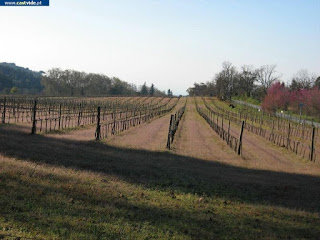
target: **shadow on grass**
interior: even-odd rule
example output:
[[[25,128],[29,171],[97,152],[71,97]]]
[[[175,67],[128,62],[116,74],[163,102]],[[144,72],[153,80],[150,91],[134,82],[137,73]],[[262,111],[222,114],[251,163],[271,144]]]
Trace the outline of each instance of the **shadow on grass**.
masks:
[[[271,205],[303,210],[311,212],[320,212],[320,177],[307,175],[276,172],[264,170],[255,170],[232,166],[225,164],[177,155],[169,152],[154,152],[112,147],[102,143],[93,141],[87,142],[52,138],[39,135],[31,135],[24,131],[23,127],[14,126],[0,127],[0,152],[4,155],[34,162],[48,163],[57,166],[61,166],[109,174],[134,184],[142,185],[148,188],[174,191],[178,192],[221,197],[235,201],[246,203]]]
[[[111,192],[106,196],[100,193],[94,193],[87,189],[88,192],[74,192],[69,189],[58,187],[49,187],[41,184],[18,180],[13,177],[8,179],[11,183],[16,182],[18,185],[15,190],[20,191],[23,196],[17,194],[18,199],[29,199],[26,201],[14,201],[8,199],[3,203],[7,206],[5,210],[1,211],[9,219],[19,226],[23,226],[28,230],[35,228],[37,231],[48,232],[62,239],[88,239],[91,235],[90,239],[130,239],[129,234],[134,239],[163,239],[163,230],[165,230],[165,240],[175,236],[175,234],[182,239],[230,239],[230,235],[235,239],[255,239],[260,238],[267,239],[271,236],[294,236],[302,239],[307,238],[312,238],[318,234],[317,229],[309,229],[308,226],[298,227],[287,224],[286,220],[296,216],[282,212],[276,212],[272,217],[282,220],[276,223],[271,219],[260,219],[259,221],[253,216],[245,216],[249,228],[256,228],[256,233],[248,232],[246,228],[239,230],[236,224],[238,223],[232,214],[226,216],[210,219],[206,216],[201,216],[187,212],[183,209],[163,209],[153,206],[149,206],[137,203],[133,204],[116,195]],[[107,224],[113,222],[113,231],[106,231],[104,224]],[[144,237],[135,237],[133,231],[140,232],[146,232]],[[52,201],[50,192],[60,196],[59,200]],[[71,196],[74,201],[71,205],[70,201],[65,202],[64,199],[69,199]],[[145,229],[144,223],[151,226],[150,229]],[[123,226],[131,226],[130,230],[125,230]],[[29,190],[28,192],[24,186],[28,186]],[[32,189],[36,189],[37,193],[36,195]],[[39,217],[39,211],[44,215]],[[264,233],[258,230],[265,229]],[[152,229],[153,236],[149,235]],[[12,214],[12,212],[18,212],[19,214]],[[79,235],[73,236],[74,232]],[[68,179],[61,179],[59,180],[65,181]],[[34,205],[29,203],[35,201]],[[215,214],[208,213],[209,216]]]

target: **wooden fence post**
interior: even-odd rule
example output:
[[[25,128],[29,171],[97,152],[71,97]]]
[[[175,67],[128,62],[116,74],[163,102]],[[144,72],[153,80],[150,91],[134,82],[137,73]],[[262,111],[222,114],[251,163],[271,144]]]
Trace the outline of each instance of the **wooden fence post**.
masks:
[[[242,153],[242,140],[244,125],[244,121],[242,121],[242,123],[239,139],[238,154],[239,155],[243,154]]]
[[[4,97],[4,104],[2,118],[2,123],[4,124],[5,123],[6,109],[6,97]]]
[[[114,111],[113,116],[113,124],[112,131],[112,135],[115,135],[116,121],[116,114]]]
[[[98,107],[97,110],[97,121],[96,132],[95,136],[96,134],[96,139],[97,141],[100,140],[101,136],[101,132],[100,119],[100,107]]]
[[[228,134],[227,141],[229,145],[230,135],[230,120],[229,118],[228,129]]]
[[[59,106],[59,129],[60,131],[61,121],[61,103]]]
[[[221,122],[222,132],[224,127],[223,124],[224,126],[223,122],[224,124],[223,120],[223,116],[221,116]]]
[[[78,127],[80,124],[81,110],[81,102],[79,105],[78,121]],[[89,120],[90,120],[90,119],[89,118]]]
[[[288,131],[287,140],[287,144],[286,148],[288,149],[289,148],[290,136],[290,128],[291,126],[289,122]]]
[[[31,134],[35,134],[36,132],[36,110],[37,102],[35,99],[34,103],[33,112],[33,120],[32,118],[33,122],[32,125],[32,129]]]
[[[15,118],[16,111],[15,98],[13,100],[13,114]]]
[[[312,131],[312,136],[311,149],[310,160],[315,162],[314,155],[314,146],[315,132],[315,127],[313,124],[312,128],[313,126]]]
[[[166,147],[170,150],[171,144],[171,133],[172,125],[174,116],[172,113],[171,116],[170,121],[168,134],[167,145]]]

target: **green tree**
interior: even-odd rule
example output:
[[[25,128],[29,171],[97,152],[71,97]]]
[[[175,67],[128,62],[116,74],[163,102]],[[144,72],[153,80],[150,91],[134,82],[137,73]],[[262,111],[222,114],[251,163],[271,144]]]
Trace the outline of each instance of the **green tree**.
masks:
[[[10,91],[11,94],[15,94],[19,92],[17,91],[20,90],[16,87],[12,87]]]
[[[320,76],[316,79],[315,84],[315,86],[319,88],[317,89],[320,89]]]
[[[9,77],[4,74],[0,72],[0,92],[6,90],[4,89],[9,89],[13,87],[13,83],[11,79]]]
[[[146,84],[146,81],[142,86],[140,92],[140,94],[144,96],[148,95],[148,88]]]
[[[295,91],[303,88],[302,84],[294,78],[293,78],[291,83],[290,85],[290,89],[291,91]]]
[[[208,86],[204,83],[199,83],[201,84],[195,83],[194,82],[194,87],[188,89],[187,91],[190,96],[203,96],[208,94]]]

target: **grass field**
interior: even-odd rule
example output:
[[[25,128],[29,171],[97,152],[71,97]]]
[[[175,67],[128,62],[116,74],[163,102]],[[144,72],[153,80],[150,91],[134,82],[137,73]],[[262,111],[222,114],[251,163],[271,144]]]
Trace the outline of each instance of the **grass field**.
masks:
[[[177,132],[172,151],[165,150],[165,145],[170,116],[169,114],[133,128],[114,137],[103,141],[94,141],[94,127],[59,133],[31,135],[29,127],[16,125],[0,125],[0,239],[320,239],[320,163],[310,163],[285,150],[275,146],[263,139],[248,132],[244,133],[244,155],[240,158],[223,142],[195,110],[194,99],[189,99],[186,110]],[[231,131],[238,135],[239,127],[231,125]],[[175,111],[184,103],[185,99],[180,99]]]

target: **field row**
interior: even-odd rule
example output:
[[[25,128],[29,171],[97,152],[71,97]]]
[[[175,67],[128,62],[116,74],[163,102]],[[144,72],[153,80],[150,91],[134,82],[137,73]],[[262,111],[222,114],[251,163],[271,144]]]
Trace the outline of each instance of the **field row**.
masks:
[[[243,108],[240,112],[235,112],[227,109],[226,105],[218,104],[218,100],[212,98],[208,99],[203,98],[204,103],[208,110],[209,110],[221,118],[234,123],[240,126],[243,124],[245,129],[264,138],[281,147],[283,147],[305,158],[315,161],[320,149],[315,148],[319,138],[318,129],[314,126],[308,126],[285,120],[278,118],[274,119],[271,115],[261,113],[254,115],[250,110],[246,111]]]
[[[120,121],[127,120],[131,118],[143,117],[147,118],[154,114],[160,112],[164,113],[174,106],[176,102],[173,98],[147,97],[120,97],[116,98],[112,97],[108,98],[82,99],[58,98],[40,98],[39,99],[3,97],[0,102],[1,123],[17,123],[32,124],[32,132],[47,132],[80,127],[97,123],[98,107],[100,108],[100,116],[101,122]]]

